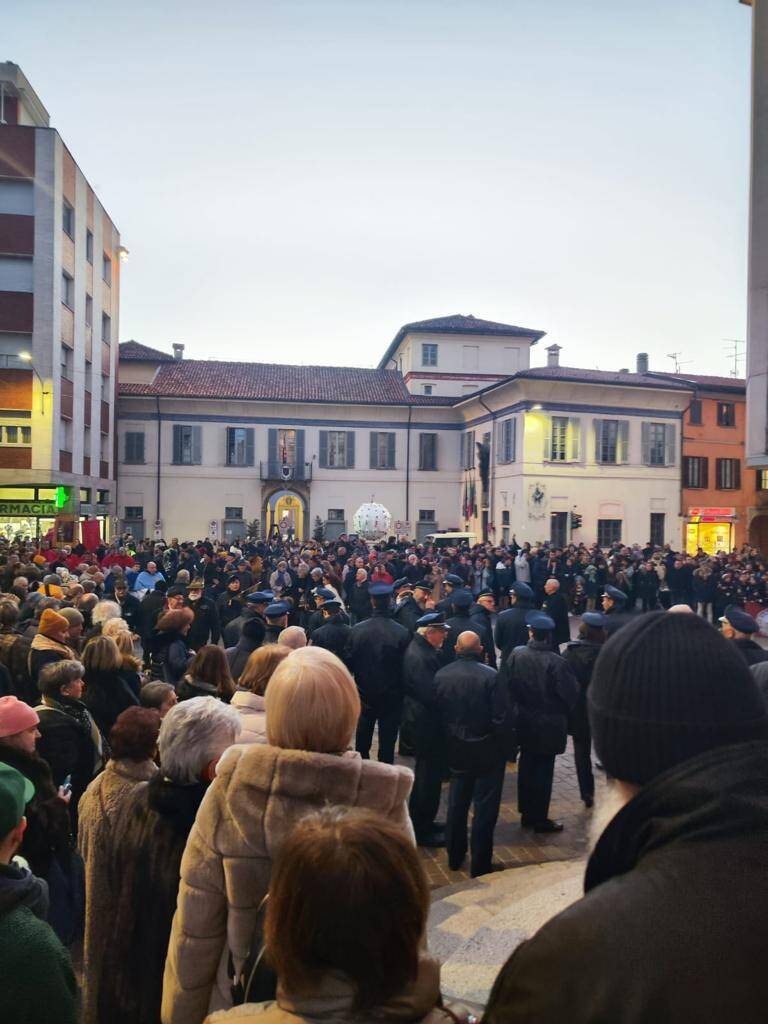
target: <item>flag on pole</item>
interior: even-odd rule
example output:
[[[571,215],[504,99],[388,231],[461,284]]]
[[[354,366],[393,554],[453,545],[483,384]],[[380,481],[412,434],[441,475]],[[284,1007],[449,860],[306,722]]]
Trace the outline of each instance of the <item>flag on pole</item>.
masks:
[[[89,551],[94,551],[101,545],[100,530],[100,526],[97,519],[91,519],[83,522],[81,526],[81,535],[83,546]]]

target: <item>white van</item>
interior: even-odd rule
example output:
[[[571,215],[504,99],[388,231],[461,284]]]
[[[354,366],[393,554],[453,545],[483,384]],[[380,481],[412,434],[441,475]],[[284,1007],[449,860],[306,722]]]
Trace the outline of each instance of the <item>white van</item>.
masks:
[[[424,543],[430,543],[438,547],[458,547],[463,544],[467,544],[471,547],[477,543],[477,535],[473,533],[458,532],[439,531],[428,535],[424,539]]]

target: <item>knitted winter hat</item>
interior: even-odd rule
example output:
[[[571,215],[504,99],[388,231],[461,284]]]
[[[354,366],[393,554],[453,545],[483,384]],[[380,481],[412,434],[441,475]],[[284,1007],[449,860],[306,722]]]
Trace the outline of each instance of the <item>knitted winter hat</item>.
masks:
[[[598,658],[588,693],[589,715],[596,754],[611,777],[642,785],[662,772],[705,751],[728,744],[768,737],[768,710],[746,662],[737,648],[697,615],[672,615],[662,612],[642,615],[618,630],[604,646]]]
[[[50,608],[46,608],[41,615],[38,628],[39,633],[50,638],[54,634],[59,633],[64,629],[69,629],[69,623],[67,618]]]

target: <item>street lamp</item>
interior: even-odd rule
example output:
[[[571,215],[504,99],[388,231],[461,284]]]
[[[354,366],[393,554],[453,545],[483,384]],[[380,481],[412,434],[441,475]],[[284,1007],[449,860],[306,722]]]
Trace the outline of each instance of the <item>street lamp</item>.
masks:
[[[51,393],[45,389],[44,382],[42,378],[34,365],[32,353],[25,350],[18,353],[18,358],[23,362],[28,364],[40,383],[41,387],[41,414],[45,414],[45,396]]]

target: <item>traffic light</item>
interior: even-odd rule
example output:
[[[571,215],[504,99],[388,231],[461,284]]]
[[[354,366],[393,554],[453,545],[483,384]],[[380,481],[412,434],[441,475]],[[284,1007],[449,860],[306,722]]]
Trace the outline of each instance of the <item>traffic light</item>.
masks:
[[[582,515],[577,513],[571,513],[571,529],[573,530],[580,529],[582,525]]]

